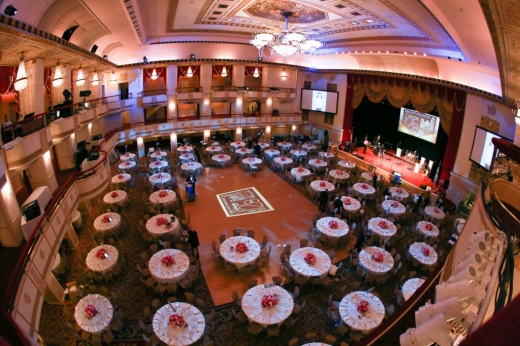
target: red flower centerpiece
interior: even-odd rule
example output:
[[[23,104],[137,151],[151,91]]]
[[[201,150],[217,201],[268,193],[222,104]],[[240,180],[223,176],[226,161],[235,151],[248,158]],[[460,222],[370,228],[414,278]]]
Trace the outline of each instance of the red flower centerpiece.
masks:
[[[351,202],[350,198],[346,198],[344,201],[344,204],[349,205],[351,204]]]
[[[343,171],[339,170],[336,170],[336,174],[339,175],[343,175]]]
[[[422,247],[421,251],[424,256],[429,256],[430,251],[429,250],[428,248],[424,247]]]
[[[160,173],[155,176],[158,178],[162,178],[162,173],[161,175]]]
[[[225,155],[221,154],[217,156],[222,159],[225,157],[223,156]]]
[[[160,217],[156,219],[156,222],[157,226],[161,226],[166,224],[167,222],[167,220],[165,218],[161,217]]]
[[[425,225],[426,230],[431,231],[432,229],[432,225],[428,223],[428,224]]]
[[[332,220],[328,223],[329,228],[333,229],[337,229],[338,227],[338,223],[336,221]]]
[[[104,249],[99,249],[96,254],[96,257],[100,259],[103,259],[107,258],[107,251]]]
[[[126,166],[130,166],[131,163],[129,162],[125,162],[125,164]]]
[[[175,261],[173,257],[171,256],[166,256],[162,258],[162,262],[165,266],[169,267],[175,264]]]
[[[316,158],[315,163],[320,163],[321,162],[318,158],[317,160]]]
[[[123,155],[126,157],[128,157],[131,156],[127,153]]]
[[[211,146],[211,149],[216,149],[216,147],[215,146]]]
[[[438,208],[434,208],[434,212],[437,213],[441,212],[440,211]]]
[[[125,177],[121,174],[119,174],[118,177],[119,179],[123,179]]]
[[[379,227],[383,229],[387,229],[388,227],[387,223],[384,221],[380,221],[378,224]]]
[[[112,199],[113,198],[116,198],[118,195],[119,194],[115,191],[114,190],[111,194]]]
[[[362,186],[360,186],[364,189],[368,189],[368,185],[366,184],[362,184]]]
[[[169,318],[169,323],[173,326],[178,327],[182,327],[186,324],[185,320],[181,315],[177,314],[172,314]]]
[[[242,242],[238,242],[236,245],[236,249],[237,251],[242,253],[248,251],[248,247],[247,244],[246,244]]]
[[[314,265],[316,261],[316,258],[314,254],[312,253],[307,253],[304,258],[304,260],[307,264],[312,265]]]
[[[399,206],[397,202],[394,202],[390,205],[394,208],[397,208]]]
[[[399,194],[401,194],[403,192],[402,189],[398,188],[397,190],[396,188],[396,193]]]
[[[84,309],[87,318],[89,319],[96,316],[98,313],[97,309],[93,306],[93,305],[89,304],[85,307],[85,311]]]
[[[384,258],[383,259],[383,254],[380,252],[378,252],[373,255],[372,254],[372,259],[377,262],[382,262]]]
[[[264,308],[271,308],[277,305],[277,298],[273,295],[264,295],[262,298],[262,299],[261,303]]]
[[[104,223],[108,223],[112,220],[110,220],[110,215],[107,214],[103,216],[102,221]]]
[[[362,300],[361,301],[357,303],[357,308],[358,312],[362,313],[366,313],[368,310],[370,305],[368,301]]]
[[[326,183],[323,181],[322,180],[319,184],[320,187],[326,187]]]
[[[284,157],[281,157],[280,159],[281,161],[285,161],[288,160]]]
[[[158,192],[160,193],[158,194],[160,198],[163,198],[167,196],[168,194],[166,191],[162,190]]]
[[[297,172],[300,173],[304,172],[304,168],[301,168],[301,167],[297,169]]]

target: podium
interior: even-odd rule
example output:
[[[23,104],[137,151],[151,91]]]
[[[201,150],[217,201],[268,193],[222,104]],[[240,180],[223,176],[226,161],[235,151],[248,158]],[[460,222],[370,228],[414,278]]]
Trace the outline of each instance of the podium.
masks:
[[[400,156],[401,158],[402,151],[403,150],[399,148],[396,150],[396,154],[395,156],[399,158]]]

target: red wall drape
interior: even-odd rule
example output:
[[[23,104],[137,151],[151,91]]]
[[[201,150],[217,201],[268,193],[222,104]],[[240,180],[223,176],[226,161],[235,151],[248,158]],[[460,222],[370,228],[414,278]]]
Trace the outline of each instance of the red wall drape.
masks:
[[[178,72],[177,74],[178,80],[179,82],[180,78],[186,77],[186,74],[189,66],[178,66]],[[198,66],[191,66],[192,71],[194,76],[198,77],[200,81],[200,66],[196,65]]]
[[[153,72],[153,68],[147,68],[143,69],[143,88],[148,81],[151,80],[151,76]],[[158,79],[163,79],[165,84],[166,84],[167,78],[166,73],[166,69],[165,67],[161,67],[157,68],[156,66],[156,72],[158,76]]]
[[[449,135],[443,160],[441,164],[441,169],[439,177],[439,180],[446,180],[450,178],[450,173],[453,169],[460,141],[464,116],[466,93],[458,91],[450,90],[448,88],[447,92],[455,93],[454,103]]]
[[[226,67],[226,69],[228,76],[231,76],[232,74],[232,70],[233,66],[221,65],[213,65],[212,68],[213,68],[212,75],[214,77],[221,77],[221,73],[224,66]]]
[[[0,94],[4,94],[9,91],[13,91],[14,89],[11,85],[11,79],[14,75],[15,69],[15,67],[3,66],[1,67],[0,68]],[[10,85],[11,86],[11,90],[9,90]]]

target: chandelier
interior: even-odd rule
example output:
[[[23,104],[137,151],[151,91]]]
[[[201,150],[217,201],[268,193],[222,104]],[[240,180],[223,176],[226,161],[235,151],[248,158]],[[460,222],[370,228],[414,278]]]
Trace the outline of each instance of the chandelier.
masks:
[[[99,77],[96,69],[94,72],[94,75],[91,82],[93,86],[95,86],[99,85],[100,82]]]
[[[83,86],[85,82],[85,78],[81,64],[80,65],[79,70],[77,75],[76,84],[78,86]]]
[[[21,56],[18,69],[14,83],[14,88],[16,91],[20,91],[24,89],[28,84],[28,76],[26,72],[23,51]]]
[[[52,80],[52,85],[57,88],[58,87],[59,87],[63,84],[64,76],[62,72],[61,67],[59,60],[58,61],[56,65],[54,77]]]
[[[295,13],[288,11],[284,11],[281,13],[285,18],[285,28],[283,32],[279,34],[273,34],[266,32],[257,33],[250,42],[253,45],[259,50],[259,56],[264,56],[268,58],[273,57],[280,56],[284,59],[292,56],[297,57],[301,54],[310,53],[323,46],[322,42],[311,38],[307,38],[304,34],[296,32],[291,32],[289,29],[289,17]],[[265,51],[270,51],[268,56]]]

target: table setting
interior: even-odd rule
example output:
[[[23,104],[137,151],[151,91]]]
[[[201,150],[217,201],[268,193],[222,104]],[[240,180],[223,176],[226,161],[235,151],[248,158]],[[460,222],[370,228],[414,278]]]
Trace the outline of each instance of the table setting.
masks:
[[[369,195],[375,193],[375,188],[372,186],[368,184],[364,183],[356,183],[351,187],[358,193],[364,195]]]
[[[294,302],[292,296],[282,287],[272,284],[266,285],[258,285],[248,290],[242,298],[242,309],[251,322],[255,322],[265,327],[269,325],[281,325],[292,313],[294,306]]]
[[[359,255],[359,262],[360,266],[368,272],[373,275],[383,275],[393,268],[394,264],[394,260],[390,253],[383,249],[378,247],[373,246],[363,248]]]
[[[76,305],[75,310],[74,317],[81,329],[92,334],[100,335],[105,331],[109,329],[113,314],[113,307],[108,298],[98,294],[90,294],[81,299]]]
[[[281,165],[283,169],[284,164],[285,165],[289,165],[293,163],[293,161],[292,159],[285,156],[278,156],[280,157],[275,157],[273,161],[277,164]]]
[[[217,162],[221,165],[222,165],[226,162],[230,160],[231,160],[231,156],[230,156],[226,154],[220,154],[216,155],[213,155],[211,159]]]
[[[134,160],[136,156],[136,154],[132,153],[126,153],[120,156],[120,160],[124,162],[131,160]]]
[[[275,149],[268,149],[264,151],[264,155],[265,154],[270,157],[272,158],[273,157],[280,155],[280,151]]]
[[[298,158],[303,157],[307,155],[307,152],[303,150],[291,150],[290,152],[291,156],[292,154],[295,158],[300,159]]]
[[[171,214],[159,214],[150,218],[146,223],[146,229],[154,238],[158,238],[163,236],[167,234],[181,235],[181,227],[178,219]]]
[[[328,165],[327,161],[326,161],[322,159],[312,159],[308,161],[308,164],[315,167],[319,168],[320,167],[326,167]]]
[[[158,173],[151,175],[149,178],[150,183],[155,184],[160,183],[158,184],[163,184],[169,182],[171,179],[171,175],[168,173]]]
[[[149,197],[149,199],[152,204],[167,207],[173,204],[176,200],[176,194],[174,191],[167,189],[163,189],[165,190],[161,190],[153,192]]]
[[[400,200],[405,199],[409,197],[409,195],[408,191],[400,187],[390,187],[389,190],[389,192],[392,197]]]
[[[121,224],[121,219],[120,215],[116,213],[110,212],[111,213],[106,213],[99,216],[95,219],[94,223],[94,227],[97,231],[101,233],[108,232],[112,232],[118,230]]]
[[[131,175],[127,173],[120,173],[122,174],[118,174],[112,177],[111,181],[113,184],[126,183],[130,181],[131,179]]]
[[[402,214],[406,212],[406,208],[404,205],[397,201],[393,200],[386,200],[382,202],[382,207],[387,213],[396,215],[398,214]]]
[[[230,145],[233,149],[235,149],[246,146],[246,143],[241,141],[234,141],[236,142],[231,142]]]
[[[340,160],[339,162],[338,160],[338,165],[341,167],[348,169],[352,169],[356,167],[356,165],[352,162],[345,160]]]
[[[298,168],[292,168],[291,171],[291,175],[294,176],[297,182],[301,182],[301,178],[307,176],[311,175],[311,171],[305,168],[301,167],[296,167]]]
[[[361,204],[356,198],[348,196],[342,196],[341,199],[343,203],[343,209],[347,212],[351,212],[349,213],[355,212],[361,209]]]
[[[328,152],[320,151],[319,154],[320,158],[327,160],[328,159],[334,158],[334,154],[330,152]]]
[[[284,150],[286,150],[292,147],[292,143],[283,141],[282,142],[278,142],[277,145],[280,148]]]
[[[179,155],[179,159],[184,163],[189,161],[193,161],[197,159],[196,158],[194,154],[190,153],[186,153]]]
[[[364,172],[361,175],[361,179],[362,177],[365,181],[366,182],[370,182],[368,181],[372,182],[374,175],[374,173],[370,172]]]
[[[94,248],[87,254],[86,260],[86,264],[88,268],[94,272],[97,272],[103,274],[109,272],[113,270],[117,264],[119,254],[117,249],[113,246],[104,244],[106,245],[101,245]]]
[[[262,148],[260,149],[264,150],[269,147],[270,147],[270,144],[269,143],[261,142],[257,144]]]
[[[198,162],[188,162],[181,165],[181,170],[188,171],[193,171],[200,170],[202,169],[202,165]]]
[[[149,157],[159,160],[165,159],[164,158],[169,154],[165,151],[157,150],[159,151],[155,151],[149,155],[151,156]]]
[[[190,262],[188,256],[182,251],[175,249],[164,249],[154,254],[150,259],[148,265],[151,275],[158,283],[165,284],[177,283],[184,279],[189,272]]]
[[[407,280],[402,287],[401,291],[403,295],[404,300],[407,301],[415,292],[425,281],[424,279],[417,278],[413,278],[408,280]]]
[[[437,226],[427,221],[421,221],[417,223],[416,229],[427,237],[436,237],[438,236],[440,232]]]
[[[339,307],[340,316],[345,323],[353,329],[364,332],[368,332],[375,328],[383,321],[385,314],[385,309],[383,304],[379,298],[372,294],[362,291],[357,291],[347,294],[341,301]]]
[[[317,248],[303,247],[295,250],[291,253],[289,261],[292,268],[298,274],[307,278],[316,277],[323,277],[327,275],[331,266],[331,260],[327,253]]]
[[[262,160],[258,158],[255,158],[252,157],[248,158],[244,158],[242,161],[243,164],[251,166],[251,167],[256,165],[260,165],[262,162]]]
[[[235,149],[235,154],[242,156],[251,154],[255,151],[253,149],[243,148],[243,147],[236,150]]]
[[[425,207],[425,213],[429,216],[435,219],[441,220],[445,218],[445,214],[441,209],[437,207],[432,205],[429,205]]]
[[[332,191],[335,189],[335,185],[329,182],[322,180],[316,180],[310,183],[310,185],[313,191],[318,192],[325,191]]]
[[[136,162],[134,161],[126,161],[119,164],[118,167],[121,170],[128,170],[133,168],[136,167]]]
[[[190,345],[200,340],[204,333],[205,327],[205,320],[202,313],[194,306],[187,303],[176,302],[167,304],[162,307],[155,313],[152,321],[153,331],[161,341],[171,346],[186,345]]]
[[[315,145],[307,143],[301,145],[301,148],[308,151],[311,150],[315,150],[317,147]]]
[[[341,170],[333,170],[335,169],[328,171],[329,176],[332,178],[335,183],[348,179],[350,177],[349,173],[345,172]]]
[[[375,217],[369,220],[368,223],[368,229],[374,233],[376,233],[383,239],[391,237],[396,234],[397,228],[392,222],[384,218]]]
[[[339,238],[344,236],[348,234],[349,228],[348,224],[342,220],[334,217],[326,217],[319,219],[316,223],[316,228],[323,234],[330,238]]]
[[[410,245],[409,252],[412,256],[422,264],[430,266],[437,262],[438,256],[435,250],[429,245],[423,242],[415,242]]]
[[[213,145],[209,146],[206,149],[207,152],[213,154],[213,153],[217,153],[222,152],[222,147]]]
[[[109,192],[103,196],[103,202],[107,204],[112,205],[116,204],[120,206],[124,206],[123,205],[127,199],[128,196],[126,192],[122,190],[117,190]]]
[[[182,153],[187,153],[192,151],[193,149],[193,147],[185,145],[184,145],[177,147],[177,152]]]
[[[235,265],[237,269],[241,269],[248,265],[254,264],[259,257],[261,248],[259,243],[253,239],[245,236],[236,236],[226,239],[220,246],[220,253],[226,262]]]

